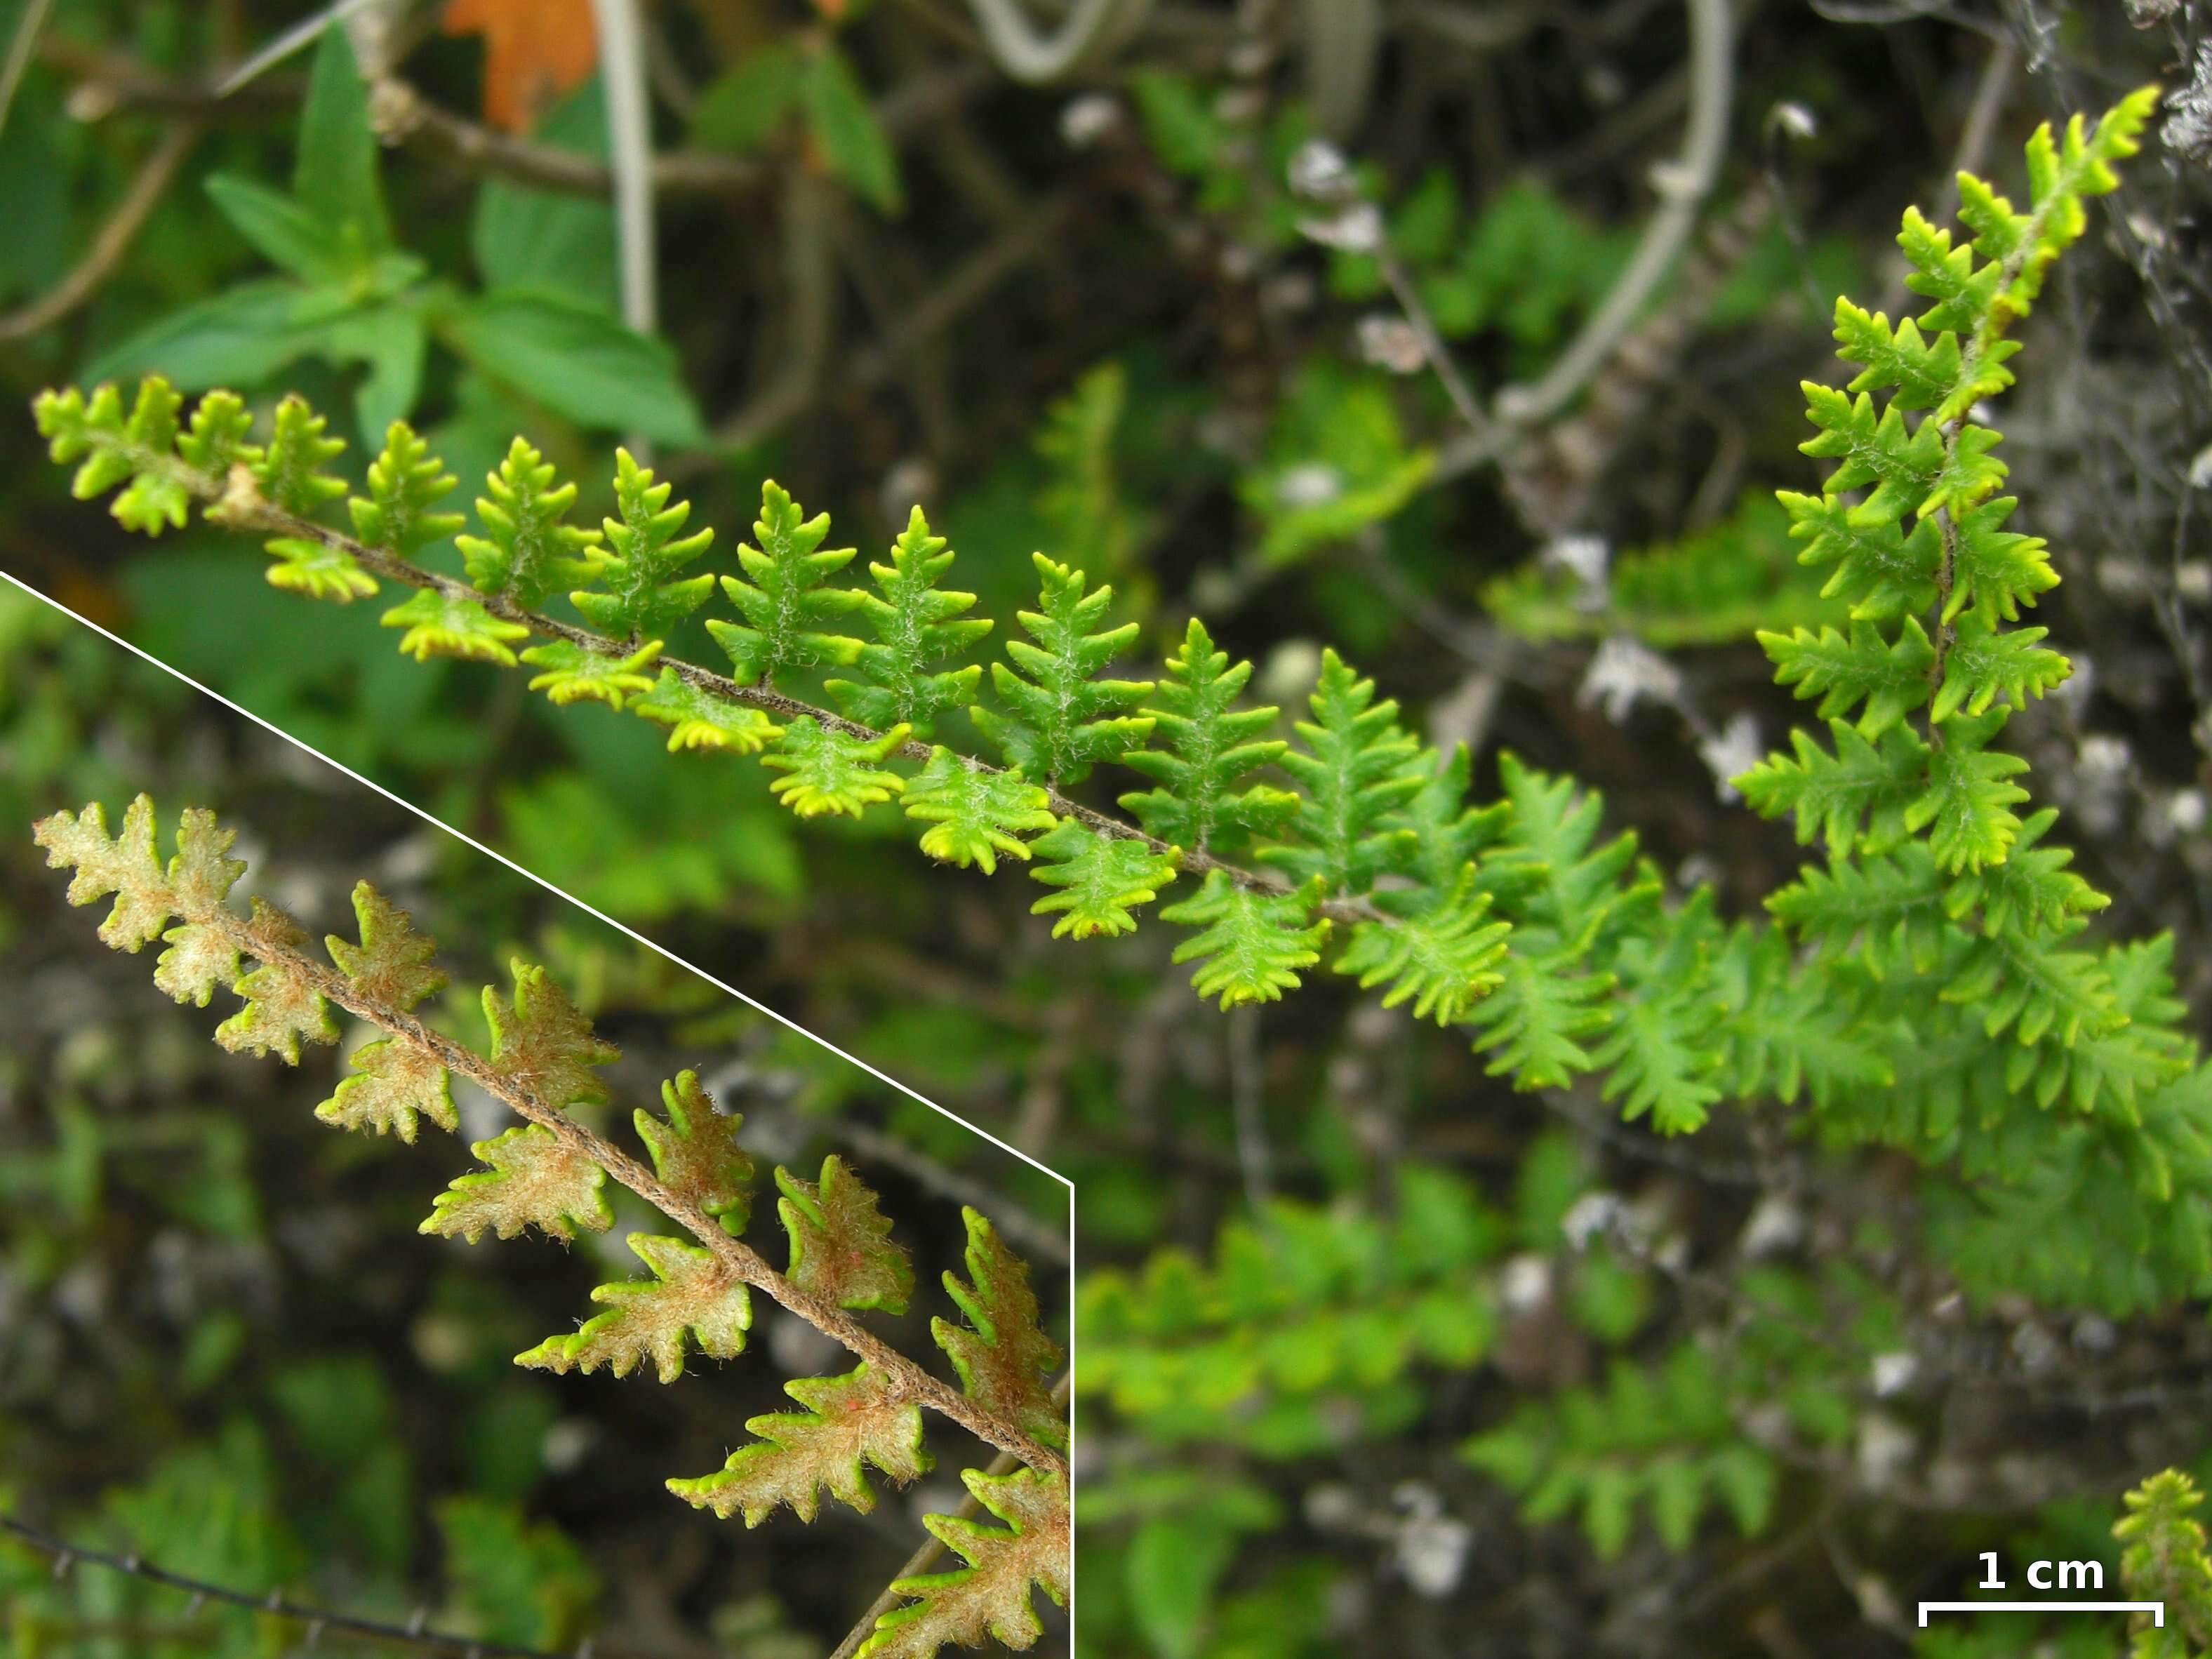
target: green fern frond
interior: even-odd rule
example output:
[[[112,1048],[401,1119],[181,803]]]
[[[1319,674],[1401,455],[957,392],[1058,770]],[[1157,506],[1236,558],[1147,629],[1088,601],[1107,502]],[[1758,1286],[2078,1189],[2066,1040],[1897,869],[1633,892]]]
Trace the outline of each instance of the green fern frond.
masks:
[[[345,482],[322,471],[325,463],[335,459],[346,447],[343,440],[325,436],[327,418],[314,412],[304,399],[295,394],[282,399],[274,413],[270,439],[258,457],[246,464],[262,497],[281,510],[310,519],[325,504],[349,493]]]
[[[1218,998],[1223,1010],[1243,1004],[1276,1000],[1300,984],[1299,971],[1317,963],[1330,922],[1313,914],[1325,895],[1319,876],[1292,893],[1261,891],[1239,884],[1220,868],[1210,870],[1198,894],[1160,911],[1161,919],[1204,930],[1177,945],[1170,960],[1178,964],[1196,959],[1200,963],[1190,981],[1202,998]]]
[[[496,617],[477,601],[451,597],[439,589],[425,587],[402,604],[382,614],[380,625],[407,629],[399,641],[398,651],[423,663],[434,655],[514,666],[517,659],[510,646],[530,636],[529,628]]]
[[[422,550],[454,535],[467,522],[462,514],[434,512],[434,506],[457,487],[458,481],[405,421],[394,421],[387,429],[384,448],[367,470],[368,495],[349,496],[347,504],[356,536],[365,544],[404,560],[413,560]]]
[[[992,664],[993,685],[1006,710],[979,707],[972,712],[978,725],[1000,748],[1008,763],[1054,787],[1080,781],[1097,761],[1116,758],[1143,744],[1154,725],[1152,718],[1127,714],[1154,691],[1153,683],[1093,678],[1134,641],[1139,629],[1135,623],[1094,632],[1113,601],[1110,586],[1086,592],[1085,574],[1037,553],[1032,562],[1041,579],[1040,611],[1017,613],[1030,640],[1008,640],[1005,649],[1015,665]]]
[[[1847,716],[1862,703],[1865,704],[1856,725],[1863,736],[1874,739],[1928,700],[1929,674],[1937,654],[1917,618],[1907,616],[1893,642],[1870,623],[1855,623],[1847,635],[1826,627],[1816,635],[1802,628],[1789,635],[1760,631],[1757,641],[1777,666],[1776,683],[1793,686],[1799,699],[1821,698],[1815,714],[1825,720]]]
[[[1059,890],[1033,902],[1031,914],[1055,915],[1052,935],[1081,939],[1101,934],[1111,937],[1133,932],[1137,926],[1133,908],[1151,902],[1176,877],[1178,848],[1160,854],[1142,841],[1105,835],[1068,817],[1029,844],[1028,850],[1040,860],[1031,866],[1031,878]]]
[[[1910,831],[1925,830],[1939,866],[1951,874],[2003,862],[2022,825],[2010,807],[2028,799],[2027,791],[2008,781],[2028,769],[2025,759],[1985,748],[2005,723],[2008,711],[2000,708],[1978,717],[1956,716],[1941,724],[1942,744],[1929,747],[1925,789],[1905,808],[1903,824]]]
[[[1894,520],[1863,523],[1850,501],[1837,495],[1809,495],[1783,490],[1777,495],[1791,518],[1790,534],[1804,544],[1798,556],[1801,563],[1816,567],[1835,565],[1820,592],[1848,604],[1853,622],[1886,622],[1933,608],[1937,596],[1937,577],[1944,553],[1941,525],[1932,517],[1917,520],[1909,532]]]
[[[448,975],[433,963],[437,941],[416,930],[409,914],[386,898],[374,885],[364,880],[355,885],[350,896],[360,938],[358,945],[337,935],[326,936],[325,944],[332,962],[359,994],[378,1003],[408,1010],[448,983]]]
[[[1928,770],[1929,746],[1907,726],[1890,727],[1877,745],[1844,721],[1833,720],[1829,728],[1836,747],[1832,754],[1801,727],[1790,734],[1795,759],[1775,754],[1732,781],[1750,805],[1766,817],[1793,814],[1800,845],[1820,836],[1833,857],[1856,844],[1873,851],[1885,849],[1906,836],[1908,813],[1923,793]]]
[[[602,702],[618,713],[626,701],[655,690],[657,680],[642,671],[650,667],[663,650],[663,642],[654,639],[626,657],[603,653],[564,639],[550,641],[522,652],[521,661],[542,670],[527,682],[529,690],[544,690],[556,707],[586,700]]]
[[[827,514],[808,520],[789,494],[770,480],[763,484],[761,515],[753,527],[757,545],[740,545],[737,553],[750,582],[731,575],[721,578],[722,589],[745,619],[744,625],[714,619],[708,629],[732,659],[738,683],[771,684],[779,672],[829,663],[845,666],[859,659],[862,641],[824,630],[861,608],[862,596],[851,590],[822,586],[823,581],[854,559],[855,549],[820,550],[830,526]]]
[[[1231,664],[1195,617],[1143,712],[1152,720],[1164,747],[1132,750],[1124,762],[1163,787],[1120,796],[1119,800],[1154,838],[1199,852],[1209,851],[1224,831],[1237,844],[1250,837],[1276,835],[1297,807],[1295,796],[1260,783],[1234,787],[1239,780],[1280,758],[1289,745],[1262,735],[1272,729],[1279,711],[1273,707],[1239,710],[1234,707],[1253,672],[1250,662]]]
[[[276,560],[265,569],[265,578],[271,586],[316,600],[347,604],[356,598],[374,595],[380,586],[349,551],[319,540],[279,537],[266,542],[266,550]]]
[[[931,734],[937,714],[973,703],[982,670],[979,664],[933,672],[931,665],[963,655],[994,626],[989,619],[963,617],[977,601],[975,594],[937,586],[938,579],[955,559],[944,538],[932,534],[919,506],[892,546],[890,565],[871,562],[869,569],[881,595],[856,592],[854,605],[877,638],[861,646],[854,659],[860,680],[830,679],[825,687],[848,718],[876,727],[907,723],[924,739]]]
[[[1502,981],[1498,966],[1507,953],[1510,924],[1490,918],[1491,895],[1476,890],[1474,866],[1468,864],[1451,888],[1404,919],[1356,924],[1351,944],[1334,964],[1338,972],[1358,975],[1362,989],[1388,984],[1382,1005],[1389,1007],[1411,1000],[1416,1018],[1433,1018],[1440,1027],[1459,1022],[1476,1002]]]
[[[1478,1053],[1496,1051],[1486,1069],[1490,1075],[1511,1075],[1516,1088],[1565,1087],[1576,1074],[1594,1069],[1597,1062],[1585,1041],[1607,1030],[1615,1018],[1607,999],[1614,981],[1609,974],[1582,971],[1584,963],[1578,950],[1540,956],[1525,948],[1510,950],[1498,963],[1498,984],[1468,1012],[1466,1020],[1478,1033],[1474,1046]]]
[[[908,728],[900,725],[872,739],[861,738],[803,716],[787,726],[777,747],[761,755],[761,764],[784,774],[772,781],[769,789],[800,818],[828,814],[860,817],[870,805],[885,802],[905,789],[905,780],[882,764],[907,741]]]
[[[666,748],[672,754],[688,749],[722,750],[741,756],[758,753],[785,733],[763,710],[713,694],[691,683],[673,668],[665,666],[649,694],[633,697],[629,706],[635,714],[671,728]]]
[[[672,487],[638,465],[627,448],[617,448],[615,484],[618,516],[603,520],[605,544],[590,578],[596,586],[571,593],[572,602],[592,625],[616,639],[635,643],[662,640],[704,602],[714,586],[711,574],[681,580],[673,574],[702,556],[714,538],[710,528],[678,540],[677,534],[690,515],[690,502],[668,503]]]
[[[388,1037],[364,1043],[351,1054],[352,1073],[340,1081],[331,1097],[316,1108],[317,1120],[342,1129],[393,1134],[404,1144],[413,1144],[418,1118],[425,1117],[450,1133],[458,1130],[459,1120],[446,1068],[420,1049]]]
[[[986,873],[994,872],[1000,854],[1026,860],[1031,854],[1020,832],[1051,829],[1057,821],[1044,790],[1026,781],[1018,772],[988,771],[972,765],[950,750],[939,745],[921,773],[907,781],[902,800],[907,817],[931,824],[921,839],[921,850],[932,857],[960,866],[980,865]]]
[[[470,582],[481,592],[507,599],[525,610],[535,609],[552,592],[592,575],[597,532],[562,522],[578,496],[575,483],[556,484],[556,468],[520,436],[485,481],[489,495],[475,501],[484,535],[457,537]]]
[[[1383,820],[1418,795],[1425,781],[1419,744],[1399,727],[1395,700],[1375,701],[1375,684],[1350,667],[1332,650],[1324,649],[1321,672],[1309,701],[1313,720],[1295,723],[1304,747],[1285,749],[1279,762],[1301,787],[1291,827],[1301,843],[1265,848],[1261,856],[1301,884],[1318,878],[1329,894],[1363,893],[1410,850],[1405,832],[1386,828]]]

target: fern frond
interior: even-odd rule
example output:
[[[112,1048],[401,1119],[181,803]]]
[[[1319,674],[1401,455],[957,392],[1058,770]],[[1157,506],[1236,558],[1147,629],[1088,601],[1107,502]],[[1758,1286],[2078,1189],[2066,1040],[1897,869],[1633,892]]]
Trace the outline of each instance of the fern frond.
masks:
[[[263,965],[240,977],[233,988],[246,1005],[216,1027],[216,1040],[231,1051],[277,1056],[292,1065],[299,1064],[301,1042],[335,1043],[340,1035],[324,995],[298,975],[275,965]]]
[[[902,801],[907,816],[931,825],[920,839],[922,851],[933,857],[960,866],[980,865],[987,874],[994,872],[1000,854],[1025,860],[1030,857],[1030,847],[1019,838],[1020,832],[1050,829],[1058,821],[1049,806],[1046,791],[1025,781],[1019,771],[987,771],[973,766],[950,750],[939,745],[921,773],[907,781]]]
[[[556,707],[580,701],[598,701],[619,712],[628,699],[654,691],[657,680],[641,671],[649,668],[662,651],[662,642],[655,639],[627,656],[604,653],[559,639],[522,652],[520,660],[541,670],[527,682],[529,690],[544,690]]]
[[[608,1100],[607,1088],[595,1069],[619,1058],[619,1050],[596,1036],[591,1023],[543,967],[515,960],[510,964],[514,987],[510,1001],[492,987],[483,988],[482,1001],[490,1032],[490,1063],[509,1084],[544,1105],[557,1109],[574,1104],[600,1104]]]
[[[963,1206],[967,1236],[963,1258],[970,1282],[963,1283],[948,1270],[943,1276],[944,1285],[969,1323],[963,1328],[939,1317],[932,1321],[933,1335],[951,1360],[966,1395],[989,1409],[1019,1422],[1044,1444],[1065,1447],[1067,1435],[1061,1412],[1053,1399],[1049,1379],[1060,1352],[1039,1327],[1039,1310],[1025,1265],[1002,1241],[987,1218],[971,1207]]]
[[[1518,1088],[1563,1087],[1598,1064],[1584,1041],[1607,1031],[1614,1017],[1607,999],[1614,981],[1609,974],[1585,972],[1578,949],[1544,956],[1520,948],[1509,951],[1498,965],[1498,983],[1486,998],[1470,1009],[1465,1019],[1478,1033],[1474,1045],[1477,1052],[1497,1051],[1486,1069],[1490,1075],[1510,1075]]]
[[[923,1444],[921,1411],[866,1363],[842,1376],[792,1379],[785,1390],[808,1409],[803,1413],[768,1413],[747,1419],[745,1428],[758,1439],[733,1451],[722,1470],[703,1477],[668,1480],[669,1490],[698,1507],[710,1509],[724,1518],[740,1512],[748,1528],[758,1525],[779,1505],[788,1505],[802,1522],[816,1519],[822,1490],[861,1513],[872,1512],[876,1497],[865,1473],[868,1465],[900,1485],[911,1481],[934,1466]]]
[[[408,913],[386,899],[374,885],[364,880],[356,883],[350,896],[361,941],[356,945],[336,935],[326,936],[325,945],[332,962],[360,994],[380,1004],[409,1009],[447,984],[448,975],[434,963],[436,939],[416,931]]]
[[[598,1162],[542,1125],[529,1122],[471,1146],[471,1153],[491,1168],[457,1177],[433,1200],[433,1213],[420,1224],[419,1231],[460,1237],[474,1244],[487,1228],[505,1240],[532,1226],[563,1243],[572,1243],[577,1228],[604,1232],[614,1220],[602,1192],[606,1173]]]
[[[1801,727],[1790,734],[1795,759],[1775,754],[1733,781],[1749,804],[1764,816],[1794,815],[1800,845],[1821,836],[1833,857],[1856,844],[1877,851],[1893,845],[1908,832],[1908,815],[1926,793],[1929,747],[1908,726],[1887,730],[1877,745],[1844,721],[1833,720],[1829,726],[1836,748],[1830,753]]]
[[[739,756],[757,754],[784,734],[764,710],[713,695],[679,675],[674,668],[665,666],[648,695],[633,696],[629,706],[635,714],[671,728],[667,746],[671,754],[689,749],[724,750]]]
[[[1948,872],[1970,872],[2002,862],[2022,827],[2010,806],[2028,799],[2027,791],[2008,781],[2027,769],[2027,762],[2015,756],[1987,750],[1986,745],[2004,724],[2009,711],[1999,708],[1977,718],[1957,716],[1942,725],[1942,744],[1929,748],[1925,789],[1905,807],[1903,824],[1910,831],[1925,830],[1939,866]]]
[[[1133,908],[1154,901],[1159,890],[1176,878],[1179,848],[1159,854],[1144,841],[1106,836],[1068,817],[1027,845],[1037,860],[1030,871],[1034,879],[1059,890],[1031,904],[1031,914],[1055,915],[1052,935],[1081,939],[1101,934],[1115,936],[1136,931]]]
[[[467,522],[462,514],[434,512],[434,506],[457,487],[458,481],[405,421],[394,421],[387,429],[384,448],[367,470],[368,495],[349,496],[348,507],[356,533],[363,543],[404,560],[413,560],[422,549],[453,536]]]
[[[714,1359],[732,1358],[743,1351],[753,1318],[749,1289],[712,1251],[675,1239],[632,1232],[625,1242],[652,1271],[653,1278],[601,1285],[592,1291],[592,1301],[609,1304],[609,1310],[586,1322],[572,1335],[552,1337],[516,1358],[516,1364],[564,1374],[572,1369],[588,1373],[605,1364],[619,1378],[650,1358],[663,1384],[672,1382],[682,1374],[688,1346]]]
[[[1155,839],[1200,852],[1208,851],[1222,831],[1238,840],[1276,834],[1296,808],[1295,796],[1261,783],[1233,787],[1239,780],[1281,757],[1288,744],[1261,735],[1271,730],[1279,711],[1271,707],[1238,710],[1234,706],[1253,672],[1250,662],[1231,664],[1195,617],[1143,712],[1152,720],[1164,747],[1133,750],[1124,758],[1127,764],[1158,781],[1159,788],[1121,795],[1119,800]]]
[[[317,540],[279,536],[264,544],[274,560],[264,574],[270,586],[320,601],[349,604],[354,598],[374,595],[380,586],[349,553]]]
[[[155,851],[154,808],[150,798],[142,793],[131,800],[119,830],[111,839],[101,803],[89,803],[80,814],[60,811],[34,825],[34,839],[46,851],[49,867],[75,869],[66,896],[70,904],[82,906],[113,895],[117,902],[99,930],[99,938],[112,948],[134,952],[161,935],[175,908],[175,896]]]
[[[439,589],[425,587],[381,616],[381,626],[406,629],[398,647],[400,652],[424,663],[433,655],[492,662],[509,668],[518,661],[510,645],[530,636],[529,628],[496,617],[476,601],[451,597]]]
[[[634,1127],[650,1155],[656,1176],[683,1200],[694,1204],[731,1237],[742,1236],[749,1218],[753,1164],[737,1139],[743,1119],[739,1114],[718,1114],[693,1071],[686,1070],[660,1085],[666,1120],[657,1118],[641,1107],[633,1115]]]
[[[1065,1484],[1059,1477],[1024,1469],[1001,1477],[963,1469],[962,1480],[981,1504],[1006,1525],[999,1528],[935,1514],[924,1516],[924,1525],[969,1565],[955,1571],[895,1580],[891,1589],[916,1600],[879,1618],[874,1633],[856,1650],[855,1659],[927,1659],[947,1643],[975,1647],[993,1638],[1016,1650],[1030,1648],[1042,1632],[1032,1605],[1032,1584],[1063,1606],[1072,1589],[1072,1529]]]
[[[556,484],[556,468],[520,436],[486,480],[488,495],[475,501],[484,535],[456,538],[471,583],[481,592],[509,599],[524,610],[536,609],[551,593],[591,575],[597,532],[562,522],[578,496],[574,482]]]
[[[706,599],[714,586],[711,574],[682,580],[674,574],[702,556],[714,538],[710,528],[678,539],[677,534],[691,513],[689,501],[667,502],[673,487],[639,465],[627,449],[617,448],[615,487],[619,516],[603,520],[605,546],[590,575],[595,586],[571,593],[572,602],[592,625],[615,638],[634,643],[663,640]]]
[[[1375,701],[1375,683],[1360,677],[1332,650],[1324,649],[1321,672],[1309,702],[1314,719],[1294,726],[1304,747],[1285,750],[1279,763],[1302,787],[1291,826],[1302,843],[1267,848],[1261,858],[1288,873],[1299,884],[1318,878],[1330,894],[1364,892],[1409,850],[1404,832],[1384,827],[1383,819],[1419,794],[1425,780],[1419,763],[1420,746],[1398,726],[1395,700]]]
[[[1223,1010],[1242,1004],[1275,1000],[1300,984],[1298,971],[1316,963],[1330,923],[1314,914],[1324,894],[1319,876],[1295,892],[1259,891],[1237,883],[1223,869],[1210,869],[1198,894],[1159,911],[1162,920],[1203,928],[1200,933],[1177,945],[1170,959],[1177,963],[1198,959],[1200,964],[1190,981],[1202,998],[1218,997]]]
[[[978,726],[1000,749],[1010,765],[1054,787],[1080,781],[1097,761],[1116,758],[1143,744],[1155,724],[1152,717],[1127,714],[1154,691],[1154,683],[1095,678],[1097,673],[1125,651],[1139,632],[1135,623],[1093,632],[1113,602],[1110,586],[1087,591],[1084,573],[1055,562],[1040,553],[1031,558],[1042,582],[1038,611],[1018,612],[1018,619],[1030,639],[1007,641],[1005,650],[1015,666],[993,663],[991,679],[1006,710],[978,706],[973,712]]]
[[[316,1108],[317,1120],[349,1131],[373,1130],[376,1134],[392,1133],[405,1144],[414,1143],[417,1119],[425,1117],[450,1133],[458,1130],[459,1120],[446,1067],[425,1051],[395,1039],[384,1038],[362,1044],[350,1057],[354,1073],[340,1081],[331,1097]]]
[[[1358,975],[1362,988],[1389,985],[1382,1001],[1386,1008],[1412,1000],[1415,1018],[1433,1018],[1439,1026],[1453,1024],[1503,979],[1498,967],[1507,953],[1508,923],[1490,918],[1491,896],[1475,888],[1474,866],[1464,866],[1455,884],[1408,916],[1383,922],[1360,921],[1354,927],[1352,942],[1335,964],[1338,972]]]
[[[1778,495],[1791,519],[1791,535],[1805,543],[1797,557],[1808,566],[1836,565],[1820,592],[1849,604],[1852,621],[1887,622],[1933,607],[1944,550],[1940,524],[1932,517],[1917,520],[1909,532],[1893,520],[1863,523],[1850,502],[1838,495],[1809,495],[1783,490]]]
[[[919,506],[892,546],[890,563],[868,566],[881,595],[856,592],[855,609],[867,622],[876,639],[861,646],[854,659],[860,680],[830,679],[825,687],[848,717],[876,727],[907,723],[924,739],[931,734],[937,714],[972,703],[982,671],[979,664],[933,672],[932,665],[958,657],[992,630],[991,620],[963,617],[977,602],[975,594],[937,586],[938,579],[955,560],[945,538],[933,535]]]
[[[882,764],[906,742],[908,728],[897,726],[872,739],[854,737],[843,731],[822,725],[810,716],[790,721],[777,747],[761,755],[762,765],[784,774],[771,781],[770,791],[801,818],[827,814],[860,817],[870,805],[885,802],[905,789],[907,781]]]
[[[774,1176],[781,1194],[776,1206],[790,1243],[788,1277],[802,1289],[844,1308],[903,1312],[915,1284],[910,1260],[905,1248],[890,1237],[891,1222],[879,1212],[876,1194],[835,1154],[825,1157],[818,1182],[809,1182],[778,1167]]]
[[[1936,650],[1917,617],[1907,617],[1893,642],[1870,623],[1854,623],[1847,635],[1828,627],[1815,634],[1801,628],[1789,636],[1761,631],[1757,641],[1777,666],[1776,683],[1794,687],[1800,699],[1821,698],[1815,713],[1823,720],[1847,716],[1862,703],[1865,704],[1856,723],[1860,733],[1873,739],[1928,700],[1929,672],[1936,660]]]
[[[328,419],[314,412],[304,399],[294,393],[281,400],[274,414],[270,439],[257,457],[246,464],[262,497],[282,511],[311,520],[325,504],[347,494],[346,483],[322,471],[325,463],[335,459],[346,447],[343,440],[325,436]]]
[[[763,484],[762,512],[753,528],[757,545],[740,545],[737,554],[750,581],[724,575],[720,586],[746,621],[741,624],[711,619],[708,628],[732,659],[738,683],[771,684],[779,671],[828,663],[846,666],[859,659],[862,641],[824,630],[860,609],[862,596],[850,590],[822,586],[826,578],[843,568],[856,556],[854,549],[821,550],[830,526],[827,514],[808,520],[789,494],[770,480]]]

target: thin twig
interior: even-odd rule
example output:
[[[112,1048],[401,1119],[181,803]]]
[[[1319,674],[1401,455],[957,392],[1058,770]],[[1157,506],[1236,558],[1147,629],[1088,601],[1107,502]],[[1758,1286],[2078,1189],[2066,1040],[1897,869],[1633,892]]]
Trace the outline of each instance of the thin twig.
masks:
[[[653,155],[645,58],[637,0],[592,0],[599,48],[611,168],[622,310],[624,322],[639,334],[652,335],[658,328],[657,258],[653,189]],[[627,443],[643,465],[653,459],[651,442],[642,434],[631,434]]]
[[[1732,98],[1732,34],[1728,0],[1687,0],[1691,30],[1690,113],[1681,155],[1655,171],[1654,182],[1662,198],[1627,264],[1576,338],[1535,384],[1504,389],[1492,404],[1495,435],[1469,435],[1443,449],[1432,476],[1440,480],[1457,476],[1498,458],[1501,439],[1547,420],[1565,406],[1611,356],[1679,254],[1717,181],[1726,142]]]
[[[276,1592],[254,1594],[174,1572],[132,1554],[121,1555],[70,1542],[0,1511],[0,1531],[54,1559],[57,1577],[78,1564],[97,1565],[188,1594],[197,1601],[214,1601],[375,1641],[433,1651],[477,1656],[479,1659],[575,1659],[593,1650],[589,1642],[564,1654],[408,1625],[393,1624],[297,1602]]]
[[[6,121],[40,33],[52,10],[52,0],[27,0],[3,63],[0,63],[0,131],[4,131]]]
[[[80,307],[113,274],[204,128],[199,122],[187,118],[173,125],[142,164],[127,191],[101,227],[79,261],[51,290],[0,318],[0,341],[14,340],[39,332]]]
[[[1054,34],[1042,36],[1034,32],[1015,0],[968,0],[991,58],[1011,78],[1030,85],[1058,81],[1078,67],[1101,57],[1139,30],[1150,14],[1154,0],[1077,0]]]

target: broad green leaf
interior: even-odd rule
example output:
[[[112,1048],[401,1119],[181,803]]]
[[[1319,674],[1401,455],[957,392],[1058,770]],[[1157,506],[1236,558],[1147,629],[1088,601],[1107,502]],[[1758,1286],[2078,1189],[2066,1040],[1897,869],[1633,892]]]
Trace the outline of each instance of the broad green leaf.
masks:
[[[454,349],[481,372],[589,429],[623,431],[679,447],[702,443],[707,434],[667,343],[630,330],[594,306],[544,290],[501,287],[460,303],[446,317],[445,331]]]

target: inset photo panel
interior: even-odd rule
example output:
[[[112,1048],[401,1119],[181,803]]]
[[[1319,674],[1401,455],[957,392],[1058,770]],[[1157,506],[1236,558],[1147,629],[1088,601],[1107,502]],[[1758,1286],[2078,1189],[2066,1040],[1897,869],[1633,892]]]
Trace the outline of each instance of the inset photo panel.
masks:
[[[1066,1653],[1073,1568],[1068,1427],[1072,1192],[1059,1177],[13,584],[0,588],[0,1620],[25,1652],[72,1657],[331,1654],[921,1656],[979,1643]]]

